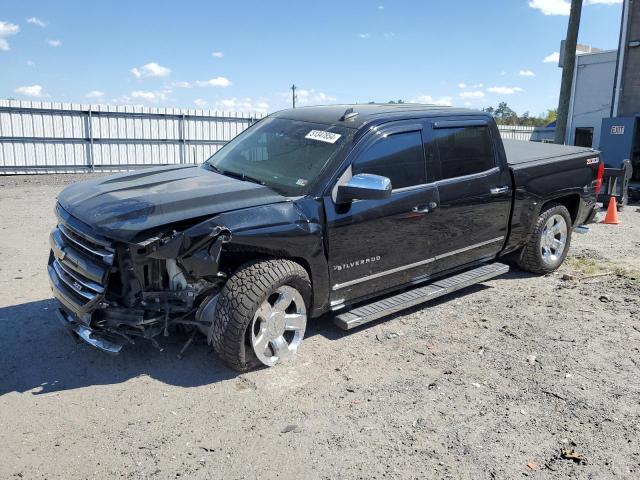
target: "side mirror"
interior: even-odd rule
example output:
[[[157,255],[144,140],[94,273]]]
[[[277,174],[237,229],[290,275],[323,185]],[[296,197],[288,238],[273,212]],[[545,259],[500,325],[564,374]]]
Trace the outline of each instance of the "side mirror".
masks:
[[[339,185],[337,192],[337,203],[346,203],[355,200],[380,200],[389,198],[392,191],[392,185],[389,178],[377,175],[363,173],[354,176],[344,185]]]

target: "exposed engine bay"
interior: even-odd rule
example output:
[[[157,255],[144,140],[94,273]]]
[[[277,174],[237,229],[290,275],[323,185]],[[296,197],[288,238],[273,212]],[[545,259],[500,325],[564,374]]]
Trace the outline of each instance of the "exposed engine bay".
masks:
[[[226,274],[218,268],[223,244],[231,240],[230,230],[207,221],[180,232],[173,230],[161,233],[141,242],[128,244],[113,242],[90,231],[58,205],[55,209],[60,223],[50,236],[52,251],[49,262],[50,278],[54,293],[64,306],[61,316],[72,331],[86,340],[95,339],[103,344],[93,345],[116,354],[124,343],[132,343],[141,336],[160,348],[155,336],[168,336],[171,328],[177,325],[187,325],[194,335],[198,331],[208,335],[211,319],[199,314],[210,303],[215,304],[215,298],[226,279]]]

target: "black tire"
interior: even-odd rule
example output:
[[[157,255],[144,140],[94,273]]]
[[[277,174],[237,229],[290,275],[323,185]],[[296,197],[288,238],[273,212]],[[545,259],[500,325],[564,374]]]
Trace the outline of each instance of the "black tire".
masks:
[[[517,263],[519,268],[523,270],[538,274],[545,274],[553,272],[563,263],[570,248],[572,230],[573,230],[571,215],[565,206],[557,203],[550,203],[544,206],[538,218],[532,235],[520,254]],[[550,264],[544,260],[541,249],[542,236],[545,225],[550,218],[555,215],[559,215],[563,217],[567,226],[567,236],[564,248],[558,260],[552,264]]]
[[[259,306],[279,287],[286,285],[293,287],[301,294],[308,309],[311,296],[311,284],[306,270],[299,263],[282,259],[264,259],[244,264],[228,280],[221,291],[218,298],[212,328],[212,345],[222,360],[233,369],[241,372],[262,365],[255,355],[249,339],[248,329]]]

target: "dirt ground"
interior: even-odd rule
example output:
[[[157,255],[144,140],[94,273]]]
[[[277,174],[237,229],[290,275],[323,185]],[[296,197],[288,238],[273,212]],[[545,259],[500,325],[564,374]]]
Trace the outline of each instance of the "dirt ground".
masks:
[[[48,232],[54,225],[55,194],[66,184],[84,176],[0,177],[0,478],[44,478],[227,479],[448,478],[455,479],[576,478],[581,479],[640,478],[640,214],[635,206],[626,207],[619,226],[593,225],[591,234],[574,236],[570,256],[558,273],[541,278],[517,271],[436,302],[347,333],[338,330],[327,317],[313,323],[295,363],[238,375],[225,367],[203,343],[192,347],[182,361],[175,358],[185,338],[170,339],[162,353],[143,341],[127,348],[120,356],[108,356],[84,344],[76,344],[57,323],[46,274]]]

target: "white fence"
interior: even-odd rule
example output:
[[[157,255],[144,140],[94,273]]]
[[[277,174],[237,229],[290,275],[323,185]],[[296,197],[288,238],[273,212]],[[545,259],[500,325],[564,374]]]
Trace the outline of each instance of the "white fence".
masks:
[[[190,109],[156,108],[29,102],[0,100],[0,174],[52,172],[73,172],[99,170],[107,171],[128,169],[146,165],[201,163],[229,140],[263,116],[257,113],[216,112]]]
[[[518,126],[514,126],[498,125],[498,128],[503,139],[517,140],[530,141],[535,128],[534,127]]]
[[[30,102],[0,100],[0,174],[12,174],[48,172],[67,173],[86,171],[116,171],[151,165],[201,163],[227,142],[264,115],[257,113],[218,112],[188,109]],[[550,130],[515,126],[498,126],[503,139],[545,141],[540,135]]]

